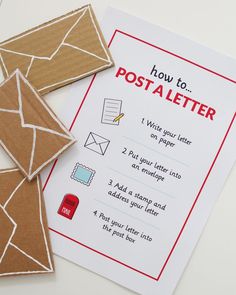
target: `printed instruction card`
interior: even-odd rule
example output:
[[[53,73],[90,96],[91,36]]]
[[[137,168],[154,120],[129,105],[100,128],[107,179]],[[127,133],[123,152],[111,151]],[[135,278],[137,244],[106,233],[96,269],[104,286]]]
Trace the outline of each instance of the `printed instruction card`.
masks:
[[[55,253],[114,281],[141,294],[171,295],[184,269],[236,157],[235,148],[236,62],[182,37],[111,8],[107,12],[103,24],[104,33],[115,62],[114,67],[77,83],[71,86],[62,116],[78,142],[44,173],[44,190],[53,247]]]

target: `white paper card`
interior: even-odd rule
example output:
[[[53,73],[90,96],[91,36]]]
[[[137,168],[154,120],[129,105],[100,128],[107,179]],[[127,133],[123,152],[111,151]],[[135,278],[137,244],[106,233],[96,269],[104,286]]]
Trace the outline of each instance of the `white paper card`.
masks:
[[[52,169],[44,173],[44,191],[54,252],[137,292],[143,294],[167,295],[172,293],[198,239],[212,207],[235,160],[235,148],[236,62],[175,34],[113,9],[108,9],[103,24],[104,33],[115,61],[116,66],[91,78],[74,84],[62,116],[70,127],[78,142],[53,165]]]

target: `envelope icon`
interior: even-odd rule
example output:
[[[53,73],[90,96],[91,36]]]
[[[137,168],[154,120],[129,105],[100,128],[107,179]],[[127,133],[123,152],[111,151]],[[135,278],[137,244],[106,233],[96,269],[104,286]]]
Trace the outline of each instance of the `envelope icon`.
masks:
[[[110,140],[107,139],[103,137],[92,132],[90,132],[88,136],[84,145],[86,148],[101,155],[104,155],[107,149],[109,144],[110,144]]]
[[[0,187],[1,187],[0,202],[0,276],[40,273],[48,273],[53,272],[53,264],[45,211],[41,190],[41,185],[39,177],[29,183],[25,177],[20,173],[19,169],[9,169],[5,170],[0,170]]]
[[[0,85],[0,143],[12,159],[22,171],[25,176],[30,180],[36,175],[49,163],[55,159],[67,148],[75,142],[74,138],[56,116],[25,78],[17,69],[13,74]]]
[[[0,43],[0,63],[2,67],[5,78],[9,76],[18,67],[21,71],[41,94],[44,94],[58,88],[89,75],[112,66],[113,62],[107,46],[103,37],[95,16],[90,5],[88,5],[77,10],[23,33],[4,42]]]

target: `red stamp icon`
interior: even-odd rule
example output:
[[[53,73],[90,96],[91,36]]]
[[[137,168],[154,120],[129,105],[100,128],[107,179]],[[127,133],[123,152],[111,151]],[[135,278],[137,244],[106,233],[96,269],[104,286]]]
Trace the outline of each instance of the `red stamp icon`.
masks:
[[[66,194],[63,199],[58,211],[58,215],[59,214],[69,219],[72,219],[77,208],[79,203],[79,198],[74,195],[70,194]]]

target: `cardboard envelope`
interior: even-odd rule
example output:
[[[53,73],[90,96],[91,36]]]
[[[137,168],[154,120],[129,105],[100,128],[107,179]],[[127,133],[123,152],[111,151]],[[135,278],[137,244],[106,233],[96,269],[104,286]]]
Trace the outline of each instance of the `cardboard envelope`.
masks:
[[[53,264],[50,244],[47,223],[41,189],[41,185],[39,177],[29,183],[25,177],[20,173],[19,169],[8,169],[6,170],[0,170],[0,246],[0,276],[40,273],[48,273],[53,272]]]
[[[101,155],[104,155],[107,149],[110,142],[111,141],[103,137],[92,132],[90,132],[84,145],[84,146],[92,151],[97,153]]]
[[[66,149],[75,142],[74,138],[56,116],[35,90],[17,69],[13,74],[0,85],[0,143],[24,174],[30,180],[36,175],[49,163],[55,159]]]
[[[21,71],[41,94],[44,94],[79,79],[110,67],[114,64],[98,24],[95,16],[90,5],[87,5],[77,10],[46,23],[1,43],[0,44],[0,62],[5,78],[9,76],[18,67]]]

